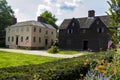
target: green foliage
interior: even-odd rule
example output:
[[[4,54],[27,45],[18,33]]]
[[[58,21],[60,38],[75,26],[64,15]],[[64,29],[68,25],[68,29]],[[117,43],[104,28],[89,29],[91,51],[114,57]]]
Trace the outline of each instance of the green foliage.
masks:
[[[58,53],[59,51],[58,47],[56,46],[51,46],[51,48],[47,51],[50,53]]]
[[[0,46],[4,46],[5,45],[4,41],[5,43],[5,28],[10,25],[13,24],[14,13],[10,6],[9,7],[6,1],[7,0],[0,0],[0,37],[1,43],[0,41]]]
[[[109,51],[105,52],[105,58],[101,59],[97,59],[94,61],[95,65],[92,63],[94,62],[90,62],[91,64],[90,65],[90,69],[86,75],[88,75],[83,79],[86,80],[120,80],[120,65],[119,67],[120,63],[120,54],[119,54],[114,50],[110,49],[112,50],[107,50]],[[94,65],[94,67],[92,66]]]
[[[109,12],[110,13],[106,13],[114,20],[110,23],[112,27],[111,29],[110,29],[112,33],[113,36],[111,37],[114,42],[117,43],[120,41],[120,31],[118,30],[120,27],[120,0],[110,0],[112,1],[108,1],[109,7],[110,5]],[[111,34],[110,33],[110,35],[111,35]]]
[[[54,16],[56,15],[54,15],[50,12],[48,11],[43,12],[40,16],[44,19],[44,21],[45,23],[50,24],[56,29],[58,29],[58,26],[56,24],[57,18]]]
[[[7,26],[13,24],[13,21],[14,13],[10,6],[9,7],[6,1],[7,0],[0,0],[0,24],[1,22],[0,26],[0,30],[4,30]]]
[[[34,65],[22,66],[16,67],[4,68],[0,69],[0,78],[3,80],[7,80],[5,79],[12,80],[14,78],[18,80],[26,80],[24,79],[29,80],[41,80],[39,79],[44,80],[75,80],[81,78],[83,80],[83,77],[80,76],[81,73],[84,77],[89,69],[89,64],[84,63],[85,60],[87,60],[91,62],[95,60],[96,59],[105,59],[104,53],[94,53],[96,54],[92,54],[78,57],[77,58],[65,59],[52,62],[40,64]]]
[[[58,58],[48,57],[33,55],[24,54],[14,53],[0,51],[0,68],[8,67],[13,66],[19,66],[33,64],[40,64],[48,62],[50,62],[55,61],[60,59]]]

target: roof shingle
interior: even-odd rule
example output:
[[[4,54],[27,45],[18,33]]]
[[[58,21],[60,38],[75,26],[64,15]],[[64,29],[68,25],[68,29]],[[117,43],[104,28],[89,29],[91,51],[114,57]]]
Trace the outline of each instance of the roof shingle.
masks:
[[[111,27],[109,23],[113,20],[108,16],[106,14],[105,16],[101,16],[91,17],[77,18],[75,19],[79,21],[80,27],[81,28],[89,28],[91,25],[96,19],[97,18],[98,18],[107,26],[105,27],[109,27],[107,28]],[[65,19],[61,25],[59,29],[67,29],[67,28],[70,23],[72,19]]]
[[[20,22],[14,25],[9,26],[11,27],[15,27],[26,26],[30,26],[30,25],[42,27],[46,28],[55,29],[52,25],[41,22],[35,21],[34,20],[30,21]]]

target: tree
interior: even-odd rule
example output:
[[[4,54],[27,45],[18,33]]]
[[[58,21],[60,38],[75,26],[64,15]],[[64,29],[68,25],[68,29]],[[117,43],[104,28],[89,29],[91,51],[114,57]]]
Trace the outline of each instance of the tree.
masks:
[[[113,36],[111,37],[114,42],[117,43],[120,41],[120,29],[119,31],[120,27],[120,0],[110,0],[112,1],[108,1],[109,7],[110,5],[109,12],[110,13],[106,13],[110,16],[110,18],[114,20],[111,22],[110,23],[112,27],[110,30],[112,32]]]
[[[10,6],[9,7],[6,0],[0,0],[0,46],[5,43],[5,28],[10,25],[13,24],[14,14],[14,13]]]
[[[48,11],[43,12],[40,16],[41,17],[42,17],[45,23],[50,24],[56,29],[58,29],[58,26],[56,24],[57,18],[54,16],[56,15],[54,15],[50,12]]]
[[[13,24],[14,13],[10,6],[8,6],[6,0],[0,0],[0,24],[1,22],[0,26],[0,30],[2,30],[8,26],[9,25]]]

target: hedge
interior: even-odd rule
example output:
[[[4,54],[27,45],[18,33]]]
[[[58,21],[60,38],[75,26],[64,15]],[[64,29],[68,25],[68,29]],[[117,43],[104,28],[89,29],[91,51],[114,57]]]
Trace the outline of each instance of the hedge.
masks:
[[[40,80],[38,79],[45,80],[75,80],[80,78],[80,74],[86,75],[86,74],[89,69],[89,63],[88,65],[84,65],[84,61],[87,59],[94,62],[94,59],[104,59],[107,57],[103,55],[105,54],[103,53],[99,53],[101,54],[96,53],[94,54],[93,54],[86,56],[85,55],[80,57],[68,59],[59,60],[54,62],[50,62],[42,64],[32,65],[28,65],[15,67],[3,68],[0,69],[0,79],[3,80]]]

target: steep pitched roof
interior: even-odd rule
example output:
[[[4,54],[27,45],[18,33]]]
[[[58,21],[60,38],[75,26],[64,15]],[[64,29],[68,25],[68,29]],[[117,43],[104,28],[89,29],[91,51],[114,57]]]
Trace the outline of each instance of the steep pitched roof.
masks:
[[[76,18],[77,21],[78,19],[80,26],[80,28],[89,28],[91,25],[96,19],[97,18],[98,18],[107,26],[105,27],[109,27],[107,28],[111,27],[109,23],[113,20],[108,16],[106,15],[104,16],[97,16],[93,18],[94,17],[88,17],[80,18]],[[67,28],[70,23],[72,19],[65,19],[61,25],[59,29],[67,29]]]
[[[107,28],[111,27],[110,22],[114,21],[108,16],[101,16],[99,17],[106,26]]]
[[[95,21],[96,18],[85,18],[85,21],[84,19],[83,26],[82,24],[80,28],[89,28],[91,24]]]
[[[65,19],[59,28],[60,29],[66,29],[70,23],[72,19]]]
[[[14,25],[9,26],[12,27],[14,27],[27,26],[33,25],[34,26],[42,27],[47,28],[54,29],[56,28],[52,27],[52,25],[41,22],[36,21],[32,20],[30,21],[20,22]]]

